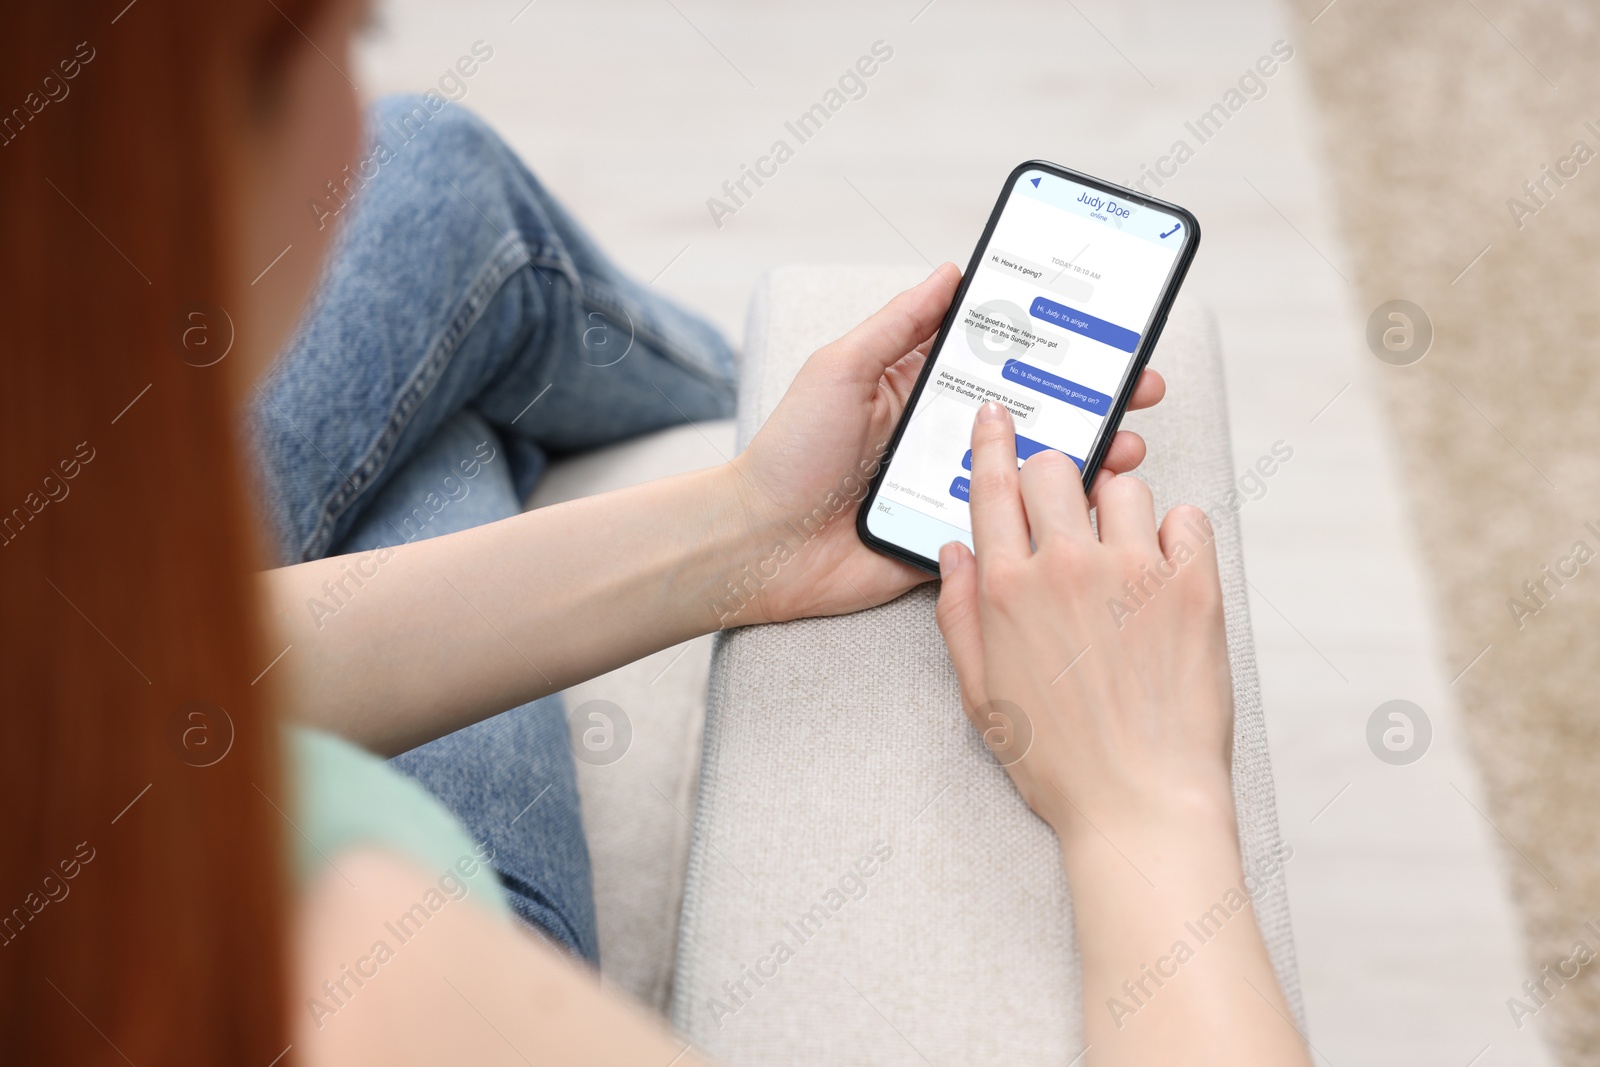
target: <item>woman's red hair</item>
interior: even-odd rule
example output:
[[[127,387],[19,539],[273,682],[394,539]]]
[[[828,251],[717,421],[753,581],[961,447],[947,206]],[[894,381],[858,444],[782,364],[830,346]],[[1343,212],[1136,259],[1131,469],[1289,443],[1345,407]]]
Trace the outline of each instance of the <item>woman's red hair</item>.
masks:
[[[280,775],[277,732],[259,676],[277,653],[258,634],[253,585],[256,531],[240,471],[240,352],[208,367],[196,352],[202,339],[216,355],[232,330],[217,310],[236,305],[230,238],[240,125],[272,95],[259,84],[295,33],[283,13],[306,19],[308,3],[199,0],[73,1],[11,5],[0,41],[0,312],[0,681],[5,718],[0,768],[0,1059],[17,1064],[269,1064],[289,1045],[286,984],[287,792]]]

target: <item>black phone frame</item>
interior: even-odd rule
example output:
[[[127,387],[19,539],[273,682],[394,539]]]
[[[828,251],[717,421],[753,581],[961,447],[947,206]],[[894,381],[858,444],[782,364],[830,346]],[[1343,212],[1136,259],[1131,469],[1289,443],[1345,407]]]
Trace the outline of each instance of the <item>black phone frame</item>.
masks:
[[[1201,231],[1197,218],[1185,208],[1047,161],[1033,159],[1020,164],[1010,172],[977,244],[923,367],[856,515],[856,533],[867,547],[924,571],[938,575],[938,563],[877,537],[867,529],[867,520],[911,416],[931,374],[971,282],[987,249],[998,221],[1024,172],[1038,170],[1136,204],[1177,216],[1190,233],[1174,264],[1141,335],[1140,344],[1116,392],[1113,408],[1090,456],[1085,457],[1082,477],[1086,489],[1092,484],[1125,413],[1129,399],[1157,344],[1169,312],[1199,246]]]

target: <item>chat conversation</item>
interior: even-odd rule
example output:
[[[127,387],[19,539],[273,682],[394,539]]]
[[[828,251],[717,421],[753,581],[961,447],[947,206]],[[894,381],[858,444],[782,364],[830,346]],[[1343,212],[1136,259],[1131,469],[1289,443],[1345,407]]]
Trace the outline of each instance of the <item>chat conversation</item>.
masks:
[[[1110,414],[1113,397],[1016,360],[1010,360],[1003,368],[1002,375],[1009,380],[1082,409],[1104,416]]]
[[[974,409],[987,401],[996,401],[1006,406],[1017,423],[1023,425],[1031,424],[1037,416],[1038,405],[1027,401],[1009,392],[998,389],[967,376],[944,369],[940,367],[928,384],[934,399],[948,399]]]
[[[931,569],[942,547],[955,539],[972,545],[973,419],[984,402],[1003,404],[1013,414],[1016,463],[1081,477],[1091,458],[1104,455],[1116,429],[1112,422],[1125,403],[1122,392],[1135,382],[1151,339],[1195,239],[1172,215],[1108,202],[1111,194],[1043,168],[1018,171],[993,215],[927,363],[871,506],[864,507],[862,522],[869,544],[895,546]],[[988,455],[980,444],[977,457],[980,508]]]

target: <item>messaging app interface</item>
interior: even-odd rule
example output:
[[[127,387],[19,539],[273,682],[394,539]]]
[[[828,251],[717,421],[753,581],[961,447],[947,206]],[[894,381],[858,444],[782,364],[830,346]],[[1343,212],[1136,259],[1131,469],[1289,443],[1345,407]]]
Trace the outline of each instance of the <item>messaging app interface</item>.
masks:
[[[1190,236],[1179,218],[1039,170],[1018,177],[969,285],[867,519],[868,530],[880,538],[932,560],[942,545],[956,539],[972,545],[969,505],[972,425],[979,405],[990,399],[1004,403],[1014,417],[1019,462],[1046,448],[1064,452],[1081,468],[1096,446],[1176,260]]]

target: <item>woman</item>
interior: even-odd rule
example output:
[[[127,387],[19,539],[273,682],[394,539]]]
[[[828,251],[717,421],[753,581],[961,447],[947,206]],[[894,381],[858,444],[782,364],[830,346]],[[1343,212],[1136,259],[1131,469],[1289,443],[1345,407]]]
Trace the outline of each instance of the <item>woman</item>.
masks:
[[[536,702],[579,680],[714,628],[851,610],[901,594],[922,577],[865,550],[844,514],[731,621],[714,608],[727,574],[772,546],[887,438],[958,279],[948,264],[811,360],[748,450],[714,469],[522,516],[515,510],[546,454],[727,410],[730,361],[713,332],[618,276],[490,134],[458,112],[422,99],[376,113],[402,144],[363,143],[348,48],[366,12],[360,0],[278,0],[262,6],[166,2],[32,6],[0,35],[0,99],[21,101],[0,127],[9,382],[0,397],[5,587],[0,632],[11,711],[4,755],[3,1004],[6,1054],[21,1063],[694,1062],[660,1024],[605,992],[572,956],[594,955],[582,842],[556,715]],[[970,711],[1002,699],[1028,710],[1036,741],[1009,770],[1026,800],[1056,829],[1075,899],[1091,1062],[1307,1062],[1253,923],[1231,923],[1132,1021],[1099,1009],[1222,891],[1242,882],[1229,779],[1231,696],[1214,557],[1177,557],[1174,532],[1202,515],[1178,508],[1158,529],[1143,485],[1108,472],[1097,485],[1098,536],[1072,464],[1048,452],[1017,468],[1009,415],[990,405],[974,421],[972,499],[977,553],[946,547],[939,615]],[[1101,607],[1128,576],[1171,557],[1178,577],[1120,630]],[[535,759],[552,787],[537,808],[493,777],[510,761]],[[353,209],[314,306],[290,340],[332,242],[327,197],[344,189]],[[236,438],[249,422],[263,485],[251,493]],[[1086,645],[1094,651],[1057,679],[1035,667]],[[1110,470],[1136,466],[1143,443],[1121,435]],[[1135,397],[1147,407],[1163,388],[1152,374]],[[408,781],[367,753],[398,755]],[[251,576],[274,552],[293,565]],[[303,725],[280,746],[280,714]]]

